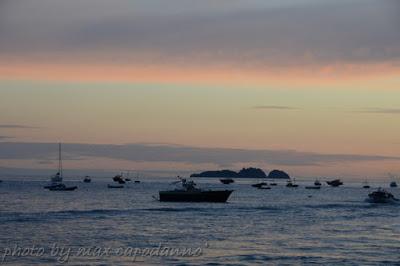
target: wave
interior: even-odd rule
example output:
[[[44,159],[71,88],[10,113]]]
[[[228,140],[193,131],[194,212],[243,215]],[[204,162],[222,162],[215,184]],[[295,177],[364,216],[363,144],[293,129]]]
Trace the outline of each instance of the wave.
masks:
[[[102,209],[80,210],[67,210],[59,211],[37,212],[1,212],[0,222],[37,222],[45,220],[54,219],[74,219],[76,218],[90,216],[98,218],[112,216],[126,215],[143,211],[146,212],[194,212],[209,211],[209,208],[176,208],[167,207],[163,208],[155,208],[133,209]]]
[[[208,211],[211,209],[207,208],[195,208],[191,207],[183,208],[176,208],[167,207],[163,208],[152,208],[140,209],[138,210],[145,211],[149,211],[166,212],[195,212],[204,211]]]

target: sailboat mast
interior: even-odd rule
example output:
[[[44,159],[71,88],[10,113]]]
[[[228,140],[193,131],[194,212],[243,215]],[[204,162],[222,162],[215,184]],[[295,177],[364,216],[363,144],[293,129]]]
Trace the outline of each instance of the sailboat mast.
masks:
[[[62,170],[62,165],[61,150],[61,143],[59,143],[59,169],[60,177],[64,176],[63,175]]]

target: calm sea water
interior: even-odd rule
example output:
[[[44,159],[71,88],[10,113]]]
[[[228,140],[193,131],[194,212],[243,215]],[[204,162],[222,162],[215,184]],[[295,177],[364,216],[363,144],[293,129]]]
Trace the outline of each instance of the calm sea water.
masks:
[[[373,265],[400,265],[400,205],[395,204],[383,205],[366,203],[364,200],[370,190],[360,188],[360,183],[337,188],[324,187],[320,190],[307,190],[302,186],[298,188],[287,188],[282,184],[269,190],[258,190],[249,186],[250,180],[239,181],[229,186],[218,184],[218,180],[202,179],[199,186],[213,188],[230,188],[235,190],[228,203],[161,203],[152,198],[159,190],[171,188],[167,179],[144,180],[141,184],[130,183],[125,189],[108,189],[106,180],[93,179],[92,183],[70,182],[79,186],[78,190],[71,192],[50,192],[41,187],[47,182],[31,181],[4,181],[0,186],[0,258],[4,258],[6,252],[13,251],[15,256],[6,256],[2,264],[21,265],[54,265],[62,260],[61,253],[50,254],[60,248],[71,249],[67,265],[131,265],[135,264],[192,265],[283,265],[302,264]],[[132,250],[143,252],[146,248],[155,251],[158,247],[183,250],[190,248],[202,252],[189,257],[175,256],[167,257],[157,254],[133,257]],[[43,254],[29,255],[20,253],[32,247],[43,248]],[[77,254],[79,248],[91,248],[103,253],[87,255]],[[400,189],[390,189],[396,197],[400,197]],[[107,247],[110,253],[103,252]]]

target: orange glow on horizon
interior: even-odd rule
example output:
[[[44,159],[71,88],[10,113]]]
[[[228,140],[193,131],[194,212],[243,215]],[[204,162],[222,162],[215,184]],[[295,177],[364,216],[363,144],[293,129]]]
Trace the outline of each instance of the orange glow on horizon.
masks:
[[[124,82],[147,83],[174,83],[183,84],[188,83],[234,85],[269,85],[280,86],[284,85],[305,86],[316,86],[333,87],[339,85],[352,85],[361,82],[364,86],[366,81],[383,81],[382,85],[386,88],[390,87],[392,81],[393,88],[397,88],[400,67],[388,63],[368,65],[342,64],[323,66],[312,66],[301,68],[296,67],[266,68],[259,69],[253,68],[239,68],[223,66],[187,66],[143,65],[79,64],[26,63],[12,62],[11,64],[0,64],[0,79],[21,80],[63,81],[78,82]]]

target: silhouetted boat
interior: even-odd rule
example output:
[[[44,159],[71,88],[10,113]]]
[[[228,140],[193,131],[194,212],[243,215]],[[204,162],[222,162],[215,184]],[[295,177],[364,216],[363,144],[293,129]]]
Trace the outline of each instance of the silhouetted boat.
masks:
[[[234,190],[204,190],[196,188],[196,184],[192,181],[187,181],[186,179],[182,179],[178,182],[183,186],[174,190],[166,191],[159,191],[159,200],[163,202],[226,202],[229,197]]]
[[[91,181],[91,178],[89,176],[85,176],[84,180],[83,181],[83,182],[88,183],[92,182]]]
[[[321,183],[317,178],[314,183],[315,186],[321,186],[322,184]]]
[[[390,187],[394,188],[392,187],[397,187],[397,183],[394,181],[393,180],[390,184]]]
[[[366,180],[363,184],[363,188],[365,189],[369,189],[370,187],[370,186]]]
[[[277,186],[277,183],[271,183],[268,185],[273,186]]]
[[[368,194],[368,201],[374,203],[390,203],[397,202],[400,200],[398,199],[397,199],[389,192],[383,189],[379,188],[378,190]]]
[[[229,184],[234,183],[234,180],[231,178],[223,178],[225,179],[220,179],[220,182],[224,184]]]
[[[58,171],[55,175],[51,177],[51,183],[48,185],[44,186],[45,189],[49,189],[51,191],[71,191],[77,189],[77,186],[68,187],[64,184],[62,183],[63,177],[62,161],[61,154],[61,143],[59,143],[58,170]]]
[[[122,174],[119,174],[113,177],[113,181],[118,183],[120,184],[124,184],[126,183],[123,178]]]
[[[124,188],[124,186],[122,185],[114,185],[108,184],[107,187],[110,188]]]
[[[269,185],[265,182],[261,182],[261,183],[252,184],[251,186],[256,188],[260,188],[264,186],[265,186]]]
[[[326,181],[328,185],[332,186],[333,187],[337,187],[343,185],[343,183],[340,179],[336,179],[331,181]]]
[[[293,181],[289,180],[288,179],[286,186],[287,187],[291,187],[295,188],[299,186],[298,185],[294,183],[294,179]]]
[[[60,184],[50,186],[48,189],[51,191],[72,191],[78,188],[76,187],[78,186],[72,186],[68,187],[64,184],[62,183],[58,183]]]
[[[136,180],[135,179],[134,183],[141,183],[141,181],[139,179],[139,173],[137,173]]]

